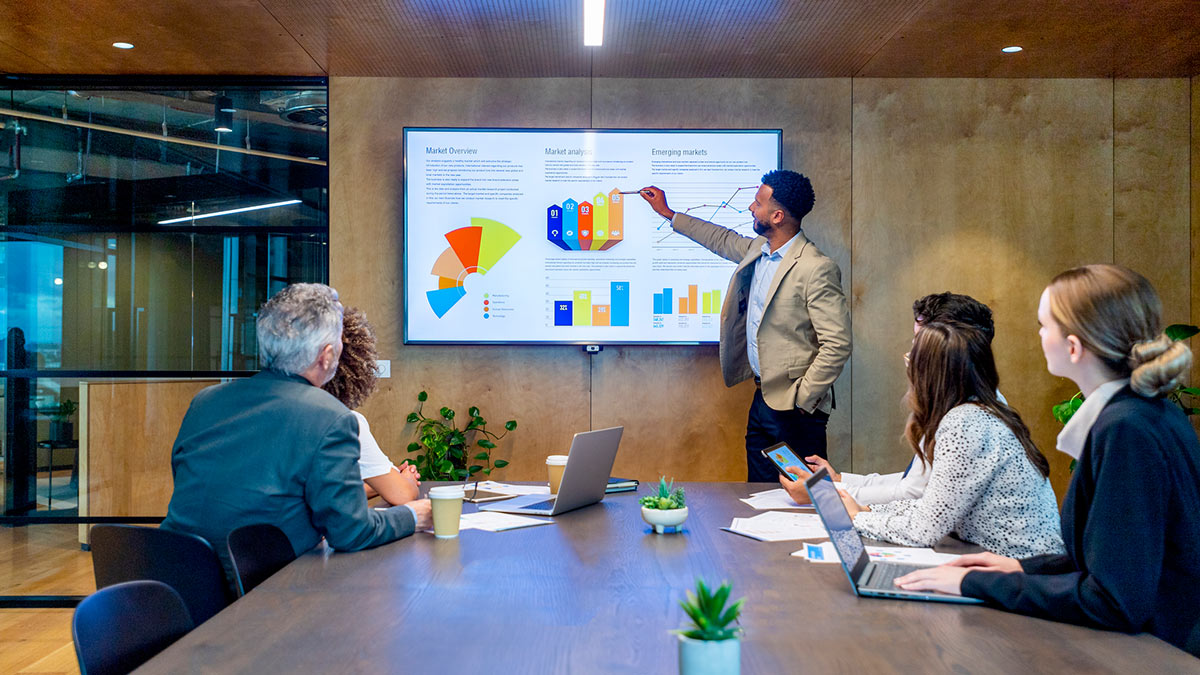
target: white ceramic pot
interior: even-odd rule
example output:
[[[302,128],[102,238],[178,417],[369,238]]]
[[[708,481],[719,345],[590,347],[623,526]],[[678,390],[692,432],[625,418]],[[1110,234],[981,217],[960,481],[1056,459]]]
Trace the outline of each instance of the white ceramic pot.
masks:
[[[664,532],[664,528],[669,527],[673,527],[678,532],[678,526],[686,520],[688,513],[688,508],[684,507],[676,509],[651,509],[644,506],[641,509],[643,519],[654,528],[655,532],[660,534]]]
[[[740,671],[740,640],[736,638],[719,641],[710,641],[698,640],[679,635],[679,675],[738,675]]]

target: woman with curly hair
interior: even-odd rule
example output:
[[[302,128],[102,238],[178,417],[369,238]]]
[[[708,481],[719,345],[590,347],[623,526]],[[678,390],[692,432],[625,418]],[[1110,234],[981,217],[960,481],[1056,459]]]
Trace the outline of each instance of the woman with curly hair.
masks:
[[[359,467],[368,498],[380,496],[391,505],[400,505],[419,498],[419,476],[414,465],[404,464],[402,468],[397,468],[384,453],[371,433],[367,419],[356,410],[375,390],[377,382],[376,365],[377,352],[375,334],[364,313],[356,308],[346,308],[344,312],[342,337],[343,347],[336,374],[323,388],[351,409],[358,422],[361,451]]]

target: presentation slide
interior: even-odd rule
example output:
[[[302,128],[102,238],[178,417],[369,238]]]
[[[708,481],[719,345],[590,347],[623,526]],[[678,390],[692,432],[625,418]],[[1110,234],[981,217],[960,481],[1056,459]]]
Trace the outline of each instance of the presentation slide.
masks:
[[[754,236],[749,208],[763,174],[780,166],[781,134],[780,130],[686,131],[437,129],[405,128],[405,343],[442,343],[694,344],[718,341],[721,305],[734,265],[677,233],[635,191],[654,184],[665,192],[672,209]]]

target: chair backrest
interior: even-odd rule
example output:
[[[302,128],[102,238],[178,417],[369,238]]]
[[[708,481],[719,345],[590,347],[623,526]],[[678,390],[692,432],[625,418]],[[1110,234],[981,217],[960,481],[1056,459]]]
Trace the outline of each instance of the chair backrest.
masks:
[[[97,525],[92,528],[90,540],[97,589],[128,581],[153,580],[167,584],[182,597],[194,624],[199,625],[228,605],[231,599],[223,568],[212,546],[203,538],[190,534],[155,528],[120,525]]]
[[[191,630],[194,625],[182,598],[174,589],[159,581],[132,581],[106,587],[85,598],[75,609],[72,624],[73,639],[82,675],[124,675],[141,665]]]
[[[271,524],[254,524],[240,527],[231,531],[227,539],[227,546],[237,582],[239,597],[247,593],[296,558],[291,542],[283,531]]]

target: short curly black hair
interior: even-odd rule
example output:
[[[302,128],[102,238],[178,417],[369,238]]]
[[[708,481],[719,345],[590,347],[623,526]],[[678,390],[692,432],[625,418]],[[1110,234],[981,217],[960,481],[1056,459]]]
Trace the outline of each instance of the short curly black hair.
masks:
[[[761,183],[772,189],[772,199],[782,206],[786,212],[798,221],[802,220],[812,209],[815,202],[815,195],[810,180],[802,174],[788,170],[774,170],[763,175]]]
[[[352,410],[358,408],[375,390],[377,382],[377,353],[376,336],[364,312],[352,307],[344,309],[342,338],[343,349],[335,375],[323,388]]]
[[[995,332],[992,311],[987,305],[969,296],[948,292],[928,295],[914,301],[912,308],[915,322],[922,325],[935,322],[954,322],[976,327],[984,333],[989,343],[993,340]]]

